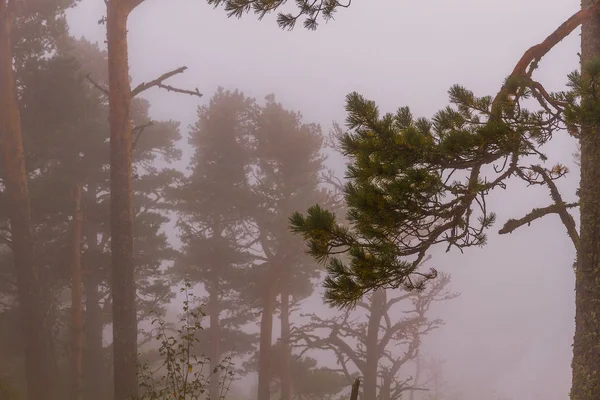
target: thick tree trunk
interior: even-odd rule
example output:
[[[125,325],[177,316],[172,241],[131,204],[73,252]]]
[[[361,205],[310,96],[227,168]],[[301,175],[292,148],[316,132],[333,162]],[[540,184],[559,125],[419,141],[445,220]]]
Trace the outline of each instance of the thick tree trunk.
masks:
[[[281,400],[291,400],[292,396],[292,380],[290,358],[291,358],[290,341],[290,305],[289,284],[286,279],[281,286],[282,287],[280,295],[281,307],[280,313],[281,327],[281,360],[282,360],[280,373],[281,395]]]
[[[385,302],[385,289],[378,289],[373,294],[371,299],[370,312],[367,330],[366,350],[367,354],[365,366],[365,371],[362,371],[364,379],[362,400],[377,400],[377,383],[378,363],[381,355],[379,349],[379,328]]]
[[[110,147],[111,211],[110,209],[112,265],[113,328],[114,400],[127,400],[138,394],[137,365],[137,322],[135,304],[135,292],[133,250],[133,234],[131,132],[130,110],[131,94],[128,71],[127,18],[131,8],[130,3],[122,0],[109,0],[107,10],[107,40],[108,44]]]
[[[86,271],[84,281],[86,311],[85,316],[85,350],[84,354],[85,360],[84,374],[85,382],[85,400],[104,400],[108,399],[107,390],[107,380],[106,363],[104,355],[103,338],[103,331],[104,327],[100,305],[100,297],[99,293],[100,275],[99,266],[96,258],[98,254],[98,224],[88,215],[84,223],[85,237],[87,248],[85,263]],[[97,204],[97,185],[89,184],[87,190],[87,208],[91,211],[96,209]]]
[[[73,197],[74,203],[74,208],[72,225],[71,258],[72,267],[71,274],[71,305],[72,327],[72,357],[73,375],[72,379],[73,387],[73,399],[78,400],[83,400],[83,321],[82,292],[81,248],[83,217],[81,207],[81,185],[78,184],[74,189]]]
[[[219,400],[221,396],[220,384],[219,384],[221,375],[219,370],[220,356],[220,345],[221,339],[219,315],[220,315],[218,278],[211,286],[209,301],[210,327],[211,347],[210,359],[211,373],[209,391],[209,396],[210,400]]]
[[[16,273],[21,320],[25,346],[25,361],[28,400],[54,400],[57,395],[57,378],[53,360],[51,334],[46,317],[47,308],[49,303],[44,301],[44,295],[34,264],[34,250],[29,198],[19,111],[17,102],[12,51],[12,33],[17,5],[15,0],[0,0],[0,136],[5,174],[4,179],[9,209],[12,240],[12,248]]]
[[[581,229],[576,274],[576,324],[573,351],[574,355],[572,364],[573,376],[571,395],[571,400],[590,400],[597,399],[600,393],[600,319],[598,311],[600,307],[600,128],[597,123],[581,127],[581,151],[580,212]],[[581,39],[581,62],[585,63],[600,56],[600,17],[594,16],[583,23]],[[582,8],[590,5],[594,0],[582,0]]]
[[[277,281],[275,272],[271,270],[267,279],[267,284],[263,296],[263,306],[260,327],[259,362],[258,391],[257,400],[270,400],[271,365],[272,345],[273,316],[275,297],[275,288]]]

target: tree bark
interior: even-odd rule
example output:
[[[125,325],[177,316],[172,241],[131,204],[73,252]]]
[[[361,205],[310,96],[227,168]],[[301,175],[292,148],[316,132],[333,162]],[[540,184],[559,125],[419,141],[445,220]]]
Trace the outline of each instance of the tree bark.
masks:
[[[100,305],[100,297],[99,293],[100,275],[99,266],[96,260],[98,253],[98,229],[97,224],[88,214],[84,224],[85,239],[87,246],[85,261],[86,271],[84,281],[86,311],[85,316],[85,362],[84,371],[86,400],[104,400],[108,397],[106,387],[108,386],[103,343],[103,331],[104,327]],[[86,207],[93,213],[96,208],[98,187],[94,184],[88,184],[86,196],[88,203]]]
[[[571,395],[571,400],[590,400],[597,399],[600,392],[600,321],[598,311],[600,307],[600,128],[597,123],[593,124],[582,125],[580,140],[581,149],[580,214],[580,245],[578,251],[576,274],[576,311],[572,369],[573,373]],[[600,56],[600,18],[595,15],[583,22],[581,38],[581,62],[585,63]],[[582,8],[596,2],[593,0],[582,0]]]
[[[379,343],[379,328],[386,299],[384,289],[379,289],[373,292],[371,302],[370,313],[367,330],[366,355],[365,371],[363,371],[364,379],[362,400],[377,400],[377,385],[378,363],[380,358]]]
[[[292,396],[292,382],[290,358],[291,357],[290,342],[290,306],[289,283],[286,278],[281,286],[280,300],[281,302],[280,318],[281,326],[281,361],[282,359],[280,375],[281,395],[281,400],[291,400]]]
[[[33,255],[34,247],[30,211],[30,206],[20,117],[17,99],[13,66],[13,27],[15,23],[17,0],[0,0],[0,137],[5,174],[4,178],[10,218],[12,245],[18,290],[21,323],[25,345],[25,364],[28,399],[35,400],[43,399],[52,400],[57,398],[57,378],[52,351],[51,330],[48,325],[47,314],[49,302],[44,301],[44,292],[38,277]]]
[[[81,207],[81,186],[79,183],[74,189],[73,197],[74,203],[74,208],[72,226],[72,240],[71,244],[72,258],[71,283],[72,287],[71,292],[72,341],[73,391],[73,399],[78,400],[83,400],[83,321],[82,296],[81,244],[82,240],[82,233],[83,217]]]
[[[209,396],[210,400],[219,400],[221,396],[219,383],[221,375],[219,370],[220,356],[220,344],[221,340],[219,314],[220,316],[219,297],[219,291],[218,276],[213,282],[210,289],[209,300],[210,325],[211,349],[210,359],[211,373],[209,388]]]
[[[110,169],[111,207],[110,211],[112,268],[113,328],[114,400],[127,400],[138,394],[137,369],[137,322],[135,304],[135,292],[133,250],[132,167],[131,126],[130,115],[131,93],[128,70],[127,19],[132,7],[129,1],[121,0],[109,0],[107,4],[107,25],[109,93],[110,149]]]
[[[263,308],[261,317],[260,330],[259,359],[258,389],[257,400],[270,400],[271,364],[273,317],[275,294],[275,288],[277,281],[277,274],[270,267],[268,272],[269,276],[265,280],[267,283],[263,296]]]

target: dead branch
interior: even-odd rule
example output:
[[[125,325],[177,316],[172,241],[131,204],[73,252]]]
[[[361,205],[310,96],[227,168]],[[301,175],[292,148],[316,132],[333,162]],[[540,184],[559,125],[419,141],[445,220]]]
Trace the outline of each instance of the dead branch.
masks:
[[[109,90],[98,83],[91,78],[91,73],[89,73],[86,75],[86,79],[95,87],[107,96],[109,95]]]
[[[163,89],[164,89],[170,92],[174,92],[191,95],[193,96],[202,97],[203,95],[204,94],[200,93],[198,87],[194,90],[188,90],[177,88],[169,85],[161,84],[160,84],[156,86]]]
[[[536,165],[532,167],[533,171],[539,173],[550,190],[550,195],[552,199],[558,207],[558,214],[562,222],[566,228],[569,236],[577,250],[579,247],[579,236],[574,219],[569,213],[560,193],[555,183],[541,166]]]
[[[197,88],[193,91],[176,88],[168,85],[163,84],[164,81],[174,76],[175,75],[183,73],[188,68],[185,66],[181,67],[163,74],[157,78],[147,83],[143,82],[133,89],[131,93],[131,97],[134,97],[144,91],[149,89],[153,87],[157,87],[162,88],[167,90],[196,96],[201,97],[202,95]]]
[[[509,219],[504,225],[498,232],[500,234],[504,234],[511,233],[518,228],[524,225],[530,225],[534,221],[546,215],[556,213],[558,214],[560,208],[573,208],[578,206],[578,203],[569,203],[562,206],[555,204],[540,208],[535,208],[529,213],[525,216],[519,219]]]
[[[555,204],[541,208],[536,208],[520,219],[509,219],[497,233],[502,234],[511,233],[518,228],[526,224],[528,225],[537,219],[549,214],[558,214],[563,224],[566,228],[569,236],[577,250],[579,247],[579,236],[574,219],[567,209],[578,207],[579,202],[565,203],[556,185],[545,169],[538,165],[535,165],[530,168],[541,177],[543,181],[548,187],[550,191],[550,196]]]

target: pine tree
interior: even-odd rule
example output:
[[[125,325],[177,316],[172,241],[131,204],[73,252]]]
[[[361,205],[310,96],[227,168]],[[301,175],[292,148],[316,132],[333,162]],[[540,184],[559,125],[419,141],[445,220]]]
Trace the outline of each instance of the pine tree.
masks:
[[[351,159],[345,191],[350,227],[339,226],[334,215],[318,206],[309,209],[306,217],[298,213],[292,217],[292,230],[304,236],[314,257],[328,262],[327,299],[332,304],[340,306],[353,305],[366,292],[382,287],[421,289],[426,281],[436,276],[435,270],[423,271],[417,267],[434,244],[443,243],[450,249],[486,245],[485,231],[495,223],[495,216],[486,206],[486,196],[495,189],[504,188],[509,178],[518,178],[527,184],[547,187],[551,200],[548,206],[534,209],[523,217],[508,220],[498,232],[503,235],[549,214],[557,214],[577,252],[576,275],[576,324],[574,346],[572,400],[592,400],[600,390],[600,349],[596,340],[600,327],[594,310],[600,296],[597,262],[600,252],[600,221],[597,217],[600,197],[600,142],[598,138],[597,101],[600,52],[600,4],[593,1],[584,1],[581,9],[542,42],[530,48],[519,61],[497,95],[480,97],[461,86],[453,86],[449,92],[451,105],[430,118],[414,118],[406,106],[383,116],[374,102],[354,93],[347,97],[348,131],[342,138],[343,150]],[[540,60],[558,43],[575,29],[582,24],[581,72],[569,74],[569,91],[550,94],[532,76]],[[575,199],[565,200],[555,182],[569,172],[560,162],[550,166],[543,147],[560,130],[567,131],[581,142],[581,183]],[[540,105],[538,110],[528,111],[522,102],[531,97]],[[581,222],[579,232],[570,210],[580,206]],[[351,259],[346,263],[334,255],[341,252],[348,254]],[[410,241],[398,240],[408,234],[413,237]]]
[[[19,97],[28,170],[33,229],[36,235],[36,260],[46,267],[40,277],[45,284],[53,307],[51,325],[57,327],[70,323],[58,309],[65,307],[63,293],[69,288],[71,277],[69,272],[73,205],[71,193],[76,184],[82,184],[83,242],[82,255],[85,307],[84,387],[86,399],[105,399],[109,385],[106,350],[103,344],[104,327],[111,322],[110,304],[109,271],[106,267],[109,261],[108,203],[106,197],[108,186],[108,141],[107,106],[104,94],[89,85],[85,78],[87,72],[70,55],[78,52],[99,61],[97,68],[107,61],[98,49],[85,41],[82,48],[63,48],[53,57],[29,63],[19,71],[21,89]],[[134,238],[139,319],[147,318],[151,308],[158,312],[172,295],[164,269],[174,258],[175,254],[161,228],[167,221],[161,194],[172,181],[173,171],[159,170],[151,165],[157,157],[173,161],[180,156],[174,142],[179,138],[178,125],[170,121],[156,121],[139,135],[134,154],[137,178],[134,184],[134,202],[136,214],[136,234]],[[70,380],[70,370],[62,368],[68,357],[62,349],[69,338],[61,333],[47,337],[55,350],[54,356],[64,379],[53,378],[58,382]],[[148,102],[136,98],[134,119],[137,126],[148,124]],[[3,257],[0,269],[5,282],[14,281],[14,271],[10,269],[11,258]],[[1,285],[0,295],[13,301],[15,294],[11,286]],[[2,221],[4,226],[7,216],[3,212]],[[57,93],[61,93],[60,102],[56,98]]]
[[[244,332],[242,326],[254,320],[255,316],[248,304],[246,289],[250,280],[248,267],[255,260],[245,247],[245,235],[248,216],[253,204],[247,176],[250,159],[248,143],[254,133],[256,117],[258,109],[254,101],[237,91],[231,92],[219,88],[208,105],[198,109],[198,120],[190,133],[189,143],[195,150],[189,169],[191,173],[189,177],[181,178],[178,187],[170,193],[179,216],[180,237],[183,243],[182,256],[177,260],[174,271],[179,279],[187,278],[194,283],[202,283],[207,294],[204,299],[210,327],[202,332],[198,349],[210,358],[213,374],[210,379],[210,400],[218,400],[220,396],[220,375],[218,367],[225,355],[244,355],[254,350],[255,335]]]
[[[253,170],[252,189],[257,203],[252,216],[262,264],[256,266],[256,274],[260,277],[258,289],[261,307],[258,399],[269,400],[269,383],[271,379],[270,354],[272,339],[272,320],[276,305],[276,299],[279,294],[282,326],[281,341],[286,357],[290,357],[289,344],[289,327],[290,305],[295,301],[308,296],[312,291],[311,279],[317,277],[318,266],[302,250],[301,242],[287,231],[287,219],[293,210],[304,207],[317,201],[328,202],[328,192],[320,187],[320,177],[324,171],[324,157],[321,153],[323,138],[319,125],[302,123],[302,116],[298,113],[287,110],[270,94],[258,117],[256,139],[254,151],[255,163]],[[284,362],[283,367],[282,398],[290,398],[290,371],[288,362]]]
[[[0,116],[3,174],[3,188],[10,219],[11,248],[15,267],[22,331],[24,336],[25,366],[27,373],[27,396],[32,399],[43,398],[52,400],[58,396],[56,369],[53,362],[52,345],[50,340],[51,330],[49,324],[51,307],[46,290],[39,277],[40,267],[34,254],[34,233],[31,220],[30,196],[28,187],[22,129],[18,103],[18,76],[13,68],[25,65],[31,60],[36,61],[43,53],[52,51],[63,32],[64,23],[64,9],[72,5],[72,1],[48,2],[42,4],[35,2],[23,2],[15,0],[0,0]]]

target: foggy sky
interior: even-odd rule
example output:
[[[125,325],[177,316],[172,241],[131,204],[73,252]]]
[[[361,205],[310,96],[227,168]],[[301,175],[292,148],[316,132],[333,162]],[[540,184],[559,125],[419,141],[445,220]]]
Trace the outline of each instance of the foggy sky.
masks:
[[[316,32],[308,32],[299,25],[294,32],[281,31],[269,16],[259,23],[252,14],[240,20],[227,18],[222,9],[213,10],[202,0],[148,0],[132,13],[129,22],[130,62],[134,85],[185,64],[190,69],[169,83],[191,88],[198,87],[205,98],[192,98],[156,90],[148,93],[152,118],[182,120],[182,135],[187,137],[187,126],[195,121],[197,104],[206,104],[218,86],[239,90],[260,100],[271,92],[287,107],[301,111],[307,122],[320,122],[327,133],[333,121],[344,122],[344,95],[355,90],[378,103],[383,111],[394,111],[398,106],[410,105],[416,116],[429,116],[447,104],[446,90],[454,83],[463,84],[479,95],[494,95],[524,51],[544,38],[580,7],[578,1],[557,2],[551,6],[544,0],[383,0],[375,1],[355,0],[350,8],[338,11],[335,21],[321,25]],[[527,188],[513,180],[506,191],[497,191],[490,199],[489,208],[498,214],[497,224],[490,232],[486,248],[446,253],[439,247],[429,265],[453,274],[452,289],[462,293],[461,297],[436,308],[436,313],[446,320],[446,326],[426,338],[426,352],[447,360],[447,379],[461,386],[468,400],[479,400],[479,390],[495,388],[517,400],[568,399],[572,338],[574,326],[574,277],[572,268],[575,252],[557,216],[551,216],[503,237],[495,233],[509,217],[521,217],[533,208],[550,204],[546,190]],[[562,89],[567,73],[577,68],[578,30],[545,57],[536,76],[550,90]],[[86,0],[68,15],[72,34],[103,42],[106,27],[96,23],[105,14],[103,0]],[[552,161],[571,162],[575,144],[559,133],[550,153]],[[566,201],[571,201],[580,176],[574,173],[560,182]],[[318,298],[311,300],[311,306],[321,307]]]

